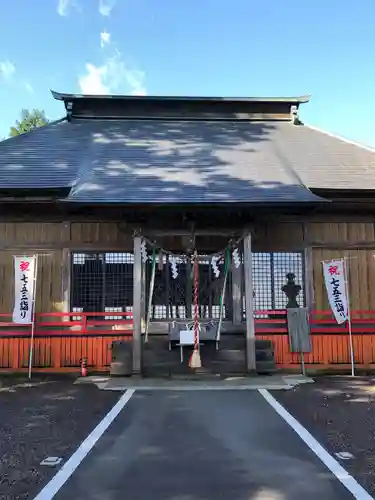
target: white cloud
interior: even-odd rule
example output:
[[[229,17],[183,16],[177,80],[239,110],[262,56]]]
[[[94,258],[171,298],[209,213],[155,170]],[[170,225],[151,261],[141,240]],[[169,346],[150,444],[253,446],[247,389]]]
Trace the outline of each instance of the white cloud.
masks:
[[[9,60],[5,60],[5,61],[0,62],[0,78],[7,80],[11,79],[16,69],[13,63],[12,64]]]
[[[130,70],[132,71],[127,70],[126,75],[126,80],[131,89],[130,93],[133,95],[138,95],[142,96],[147,95],[147,91],[144,85],[144,83],[145,73],[139,70]]]
[[[67,16],[72,8],[75,8],[81,10],[79,5],[76,0],[58,0],[57,12],[61,16]],[[101,15],[106,17],[110,16],[113,9],[116,3],[116,0],[99,0],[99,5],[98,10]]]
[[[86,74],[82,76],[78,79],[80,90],[83,94],[92,95],[104,95],[110,93],[108,86],[104,82],[106,74],[106,66],[98,67],[90,63],[86,63]]]
[[[69,12],[72,8],[79,9],[79,5],[76,2],[76,0],[58,0],[58,4],[57,11],[60,16],[67,16]]]
[[[111,12],[115,5],[116,1],[117,0],[99,0],[99,13],[104,16],[110,16]]]
[[[104,31],[100,33],[100,46],[103,48],[105,45],[110,43],[110,37],[111,37],[110,33],[109,33],[104,30]]]
[[[69,0],[59,0],[58,3],[57,11],[60,16],[66,16],[67,14],[68,9],[69,5]]]
[[[78,78],[80,90],[83,94],[92,95],[125,94],[138,95],[146,95],[147,93],[144,83],[145,74],[141,71],[133,69],[127,66],[119,51],[116,51],[115,55],[107,59],[102,65],[98,66],[92,63],[86,63],[86,73]]]
[[[33,88],[30,84],[26,82],[25,84],[25,88],[30,94],[34,93],[34,89]]]

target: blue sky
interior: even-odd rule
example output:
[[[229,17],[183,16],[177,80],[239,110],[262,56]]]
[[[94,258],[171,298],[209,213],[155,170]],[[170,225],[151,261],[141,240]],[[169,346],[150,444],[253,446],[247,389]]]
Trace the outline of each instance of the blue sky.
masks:
[[[172,95],[268,96],[312,94],[311,102],[301,108],[301,117],[305,122],[375,147],[375,127],[373,123],[375,112],[375,65],[373,61],[375,45],[375,0],[225,0],[13,0],[0,3],[0,136],[5,136],[23,108],[43,108],[51,119],[64,114],[62,103],[54,101],[49,93],[50,88],[63,92]]]

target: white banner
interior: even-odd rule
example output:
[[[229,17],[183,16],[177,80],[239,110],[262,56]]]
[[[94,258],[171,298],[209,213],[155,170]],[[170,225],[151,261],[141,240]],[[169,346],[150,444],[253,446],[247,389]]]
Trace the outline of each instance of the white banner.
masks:
[[[32,323],[32,319],[34,298],[34,285],[36,257],[35,256],[29,257],[15,257],[14,258],[15,284],[15,298],[13,314],[13,323],[28,324]]]
[[[348,299],[346,291],[345,276],[345,268],[344,259],[340,259],[323,262],[323,273],[328,296],[328,300],[333,313],[338,324],[340,324],[348,320]]]

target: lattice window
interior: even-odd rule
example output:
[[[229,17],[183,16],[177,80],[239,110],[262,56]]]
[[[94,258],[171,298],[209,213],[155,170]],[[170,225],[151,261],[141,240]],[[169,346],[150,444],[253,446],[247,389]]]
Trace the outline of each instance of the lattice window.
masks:
[[[286,282],[286,273],[293,273],[295,276],[295,283],[301,285],[302,288],[297,300],[300,306],[305,306],[304,267],[303,253],[299,252],[282,252],[266,253],[252,253],[252,267],[254,298],[254,310],[271,310],[284,309],[287,303],[287,298],[281,289]]]
[[[73,321],[80,321],[82,320],[82,316],[77,315],[76,317],[75,315],[71,317],[72,322]],[[72,307],[72,312],[83,312],[83,308],[79,307]]]
[[[71,307],[73,312],[119,312],[132,310],[133,294],[133,265],[134,259],[132,253],[118,253],[109,252],[105,253],[72,253],[71,299]],[[107,319],[121,319],[116,315],[108,315]]]
[[[105,262],[109,264],[134,264],[134,257],[132,253],[106,253],[104,254],[105,258]]]
[[[85,264],[86,254],[82,253],[74,253],[73,256],[73,264]]]
[[[123,308],[121,307],[105,307],[105,312],[123,312]],[[113,315],[108,315],[104,316],[105,321],[106,320],[122,320],[123,318],[123,316]]]
[[[133,270],[134,258],[132,253],[116,252],[101,253],[97,252],[89,253],[72,253],[71,299],[71,311],[76,312],[106,312],[111,313],[131,311],[133,299]],[[178,276],[174,281],[171,274],[171,268],[168,256],[163,255],[163,268],[159,270],[157,262],[151,316],[152,320],[179,319],[192,318],[194,313],[192,268],[190,259],[183,255],[177,256]],[[211,264],[211,258],[202,254],[199,258],[199,314],[201,318],[218,318],[220,313],[220,295],[222,290],[224,275],[224,264],[223,260],[217,264],[221,272],[218,279],[214,277]],[[231,320],[232,308],[232,288],[230,273],[227,280],[224,307],[224,319]],[[149,259],[146,265],[146,308],[148,303],[148,289],[150,280],[151,260]],[[104,319],[121,319],[117,314],[107,314]]]

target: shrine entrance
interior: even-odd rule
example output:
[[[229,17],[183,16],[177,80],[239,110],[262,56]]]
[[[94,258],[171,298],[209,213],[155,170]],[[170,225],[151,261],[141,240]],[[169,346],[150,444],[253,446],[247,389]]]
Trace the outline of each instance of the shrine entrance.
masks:
[[[191,258],[183,253],[157,256],[154,280],[154,285],[150,315],[150,321],[171,321],[188,319],[193,317],[193,270]],[[204,254],[198,254],[199,283],[198,298],[199,307],[198,312],[200,320],[219,319],[221,306],[220,299],[223,291],[224,263],[224,257],[216,263],[220,274],[216,278],[212,269],[212,256]],[[233,321],[233,304],[231,270],[228,269],[225,287],[225,295],[223,307],[223,318],[227,321]],[[146,262],[146,304],[150,299],[150,286],[153,270],[152,258]],[[176,270],[176,275],[172,272],[173,266]]]
[[[152,375],[192,374],[188,363],[195,345],[195,329],[197,325],[199,336],[198,345],[202,360],[202,368],[210,373],[245,373],[246,367],[248,322],[246,316],[245,276],[244,249],[243,242],[229,240],[223,250],[215,253],[208,245],[197,241],[197,251],[188,249],[184,251],[175,244],[170,251],[145,238],[140,238],[142,246],[140,279],[141,289],[140,302],[134,302],[136,256],[133,252],[72,252],[71,299],[71,312],[82,312],[105,312],[104,320],[122,319],[116,313],[132,311],[136,318],[138,305],[141,320],[139,334],[141,349],[140,360],[142,373]],[[291,299],[296,300],[299,306],[305,306],[304,261],[302,252],[252,252],[251,308],[254,319],[274,319],[285,316],[285,308]],[[191,330],[184,340],[184,345],[181,350],[181,331]],[[194,262],[197,262],[197,271],[194,275]],[[288,292],[293,290],[294,297]]]

